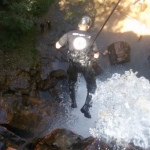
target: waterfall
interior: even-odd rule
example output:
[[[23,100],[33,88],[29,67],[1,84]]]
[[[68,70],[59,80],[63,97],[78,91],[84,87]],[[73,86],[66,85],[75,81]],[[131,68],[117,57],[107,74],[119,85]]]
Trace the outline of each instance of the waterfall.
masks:
[[[105,81],[97,80],[97,90],[95,96],[94,94],[92,112],[95,111],[95,115],[97,115],[97,118],[94,124],[94,126],[89,129],[90,134],[95,137],[102,139],[108,142],[114,138],[117,144],[117,145],[126,146],[129,142],[133,142],[137,146],[144,148],[150,147],[150,82],[144,77],[137,78],[137,72],[134,73],[132,70],[125,71],[123,75],[117,73],[113,74],[111,78],[109,78]]]

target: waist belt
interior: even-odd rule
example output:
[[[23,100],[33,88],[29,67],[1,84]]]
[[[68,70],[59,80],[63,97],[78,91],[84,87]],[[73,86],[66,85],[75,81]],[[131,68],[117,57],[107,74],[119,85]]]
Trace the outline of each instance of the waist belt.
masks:
[[[75,59],[71,60],[71,62],[78,66],[85,67],[89,66],[90,65],[90,61],[88,60],[78,60]]]

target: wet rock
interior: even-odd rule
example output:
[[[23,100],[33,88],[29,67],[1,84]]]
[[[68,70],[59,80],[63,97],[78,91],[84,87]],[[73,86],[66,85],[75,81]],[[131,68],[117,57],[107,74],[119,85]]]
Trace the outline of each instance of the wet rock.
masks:
[[[7,113],[6,109],[2,107],[0,107],[0,124],[3,123],[7,123],[8,122]]]
[[[56,89],[52,88],[53,89],[49,89],[50,94],[59,102],[63,101],[62,100],[60,96],[61,90],[60,89]]]
[[[36,83],[34,82],[32,85],[30,94],[28,95],[31,97],[39,97],[39,96]]]
[[[17,64],[17,67],[22,70],[28,72],[30,71],[30,64],[21,62]]]
[[[37,84],[39,84],[42,80],[43,82],[42,76],[41,78],[41,73],[39,71],[34,77],[34,79],[36,83]]]
[[[40,71],[40,65],[36,63],[39,63],[37,62],[30,68],[29,74],[32,78],[33,77]]]
[[[33,91],[34,79],[33,77],[39,72],[39,65],[38,65],[35,63],[34,65],[24,64],[13,64],[10,66],[4,67],[1,69],[0,70],[0,86],[1,96],[5,94],[12,92],[17,95],[19,94],[20,95],[24,94],[29,95],[31,90],[32,91]]]
[[[60,69],[59,70],[55,70],[50,73],[50,77],[55,77],[59,79],[66,78],[67,78],[67,74],[64,70]]]
[[[42,57],[40,61],[42,65],[50,65],[51,68],[52,66],[52,64],[50,59],[46,57]]]
[[[1,97],[0,98],[0,124],[5,124],[10,122],[13,116],[13,113],[15,113],[16,109],[17,108],[15,102],[14,104],[16,97],[15,99],[14,95],[11,95],[7,96],[7,98]],[[14,101],[13,99],[14,96]]]
[[[57,83],[57,80],[54,76],[53,78],[47,79],[44,83],[43,90],[46,90],[50,88],[50,87],[54,87]]]
[[[10,90],[15,91],[15,92],[18,91],[24,94],[29,94],[30,82],[29,84],[30,79],[29,75],[25,73],[24,74],[17,76],[16,75],[12,76],[8,76],[7,79],[7,83],[9,84]]]
[[[37,140],[38,143],[36,145],[34,150],[50,149],[52,150],[59,149],[65,149],[63,150],[71,149],[71,147],[73,143],[77,143],[79,139],[83,139],[84,138],[80,136],[69,130],[65,129],[56,129],[52,131],[50,135],[45,136],[44,138],[40,139]]]
[[[22,102],[24,106],[24,107],[28,107],[29,105],[29,95],[23,94],[22,95]],[[31,95],[31,97],[32,97],[32,96]]]
[[[106,142],[97,138],[91,137],[85,138],[79,135],[68,129],[64,128],[56,128],[49,134],[40,138],[36,137],[32,139],[32,150],[46,150],[44,149],[51,150],[89,150],[101,150],[99,149],[106,150],[112,150],[117,149],[122,150],[120,149],[129,150],[144,150],[141,148],[136,146],[132,143],[129,143],[126,147],[116,146],[117,145],[110,146],[110,143],[106,143]]]
[[[23,72],[26,72],[30,74],[30,75],[34,75],[36,72],[40,70],[39,62],[37,61],[36,60],[33,64],[29,63],[25,62],[27,63],[23,62],[21,62],[21,61],[17,63],[15,68],[13,69],[17,68],[15,69],[19,69]]]
[[[34,134],[36,131],[37,133],[37,126],[39,121],[42,120],[42,116],[39,114],[39,110],[37,109],[34,109],[30,110],[23,110],[19,112],[21,113],[18,113],[14,114],[12,119],[10,123],[8,124],[14,128]]]
[[[6,149],[5,143],[1,138],[0,136],[0,149],[2,150]]]
[[[50,88],[55,86],[57,83],[57,79],[54,77],[50,78],[50,77],[47,79],[43,80],[37,84],[37,88],[40,90],[46,90]]]
[[[22,138],[21,138],[13,133],[9,131],[5,128],[1,126],[0,127],[0,150],[17,150],[18,147],[26,142],[26,140]]]
[[[41,65],[41,71],[40,69],[41,75],[41,77],[43,80],[48,78],[50,73],[52,70],[51,64],[50,63],[48,64],[44,65],[46,64],[42,65],[44,64]]]
[[[7,95],[9,96],[1,97],[0,98],[0,124],[8,124],[19,129],[26,130],[24,129],[29,129],[35,126],[36,123],[38,119],[40,119],[39,111],[37,110],[38,113],[32,112],[33,110],[31,108],[28,110],[24,110],[27,108],[23,106],[22,99],[17,97],[14,95]],[[29,103],[32,105],[33,105],[33,100]],[[38,104],[40,104],[39,102]],[[35,103],[34,104],[35,106]]]
[[[58,149],[65,150],[94,150],[103,149],[107,149],[108,147],[107,143],[104,142],[96,138],[92,137],[84,138],[81,136],[77,134],[70,130],[64,128],[60,129],[56,128],[58,129],[55,129],[48,135],[40,139],[37,139],[35,143],[35,147],[34,150],[40,150],[47,149],[54,150]]]
[[[6,95],[2,97],[0,97],[0,124],[2,124],[6,126],[18,135],[22,137],[32,137],[37,134],[48,128],[48,129],[52,129],[59,120],[63,118],[65,113],[65,110],[62,105],[61,107],[58,102],[54,102],[43,100],[38,99],[33,97],[29,97],[24,103],[22,97],[19,97],[15,95],[11,94],[12,95]]]

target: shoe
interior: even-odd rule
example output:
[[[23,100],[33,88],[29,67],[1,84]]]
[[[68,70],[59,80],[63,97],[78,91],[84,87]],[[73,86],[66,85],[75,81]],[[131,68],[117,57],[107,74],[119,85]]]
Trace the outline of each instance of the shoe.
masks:
[[[76,103],[72,103],[71,106],[71,108],[77,108],[77,104]]]
[[[84,115],[86,118],[91,118],[91,115],[89,111],[89,107],[86,105],[84,105],[81,109],[81,111]]]

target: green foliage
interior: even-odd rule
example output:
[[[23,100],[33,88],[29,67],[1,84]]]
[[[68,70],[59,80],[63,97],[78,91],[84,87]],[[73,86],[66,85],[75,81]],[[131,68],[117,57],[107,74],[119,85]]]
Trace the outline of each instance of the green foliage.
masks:
[[[43,0],[45,1],[41,0],[34,0],[31,6],[31,10],[33,15],[35,16],[39,16],[45,12],[49,7],[50,5],[54,0]]]
[[[0,24],[3,28],[4,29],[11,34],[11,33],[16,35],[16,37],[24,34],[27,33],[28,30],[32,27],[34,22],[34,19],[31,14],[31,17],[28,11],[27,12],[27,7],[25,3],[12,3],[14,4],[10,5],[7,7],[8,11],[0,11]]]
[[[10,51],[15,48],[16,44],[16,43],[15,40],[16,42],[16,37],[12,37],[14,36],[10,37],[9,34],[10,33],[1,33],[0,36],[0,41],[1,49],[3,49],[5,51]]]
[[[32,65],[38,62],[38,57],[36,47],[36,33],[37,33],[35,25],[36,24],[36,20],[38,16],[43,14],[48,9],[50,5],[53,0],[43,0],[45,1],[39,0],[3,0],[3,2],[0,2],[0,49],[4,51],[5,51],[5,65],[8,66],[13,66],[18,63],[28,64]]]
[[[75,16],[80,15],[80,11],[75,11],[71,12],[68,12],[66,15],[65,19],[71,19]]]
[[[21,62],[27,64],[32,64],[30,65],[34,64],[35,61],[37,61],[37,51],[35,47],[36,43],[36,37],[35,32],[36,34],[35,30],[36,30],[34,27],[30,29],[29,32],[18,41],[16,41],[15,50],[14,48],[15,52],[14,50],[13,52],[11,47],[8,52],[8,48],[6,52],[6,53],[9,58],[6,62],[9,67],[12,64],[16,64],[14,63]]]
[[[1,11],[0,12],[0,29],[1,34],[0,38],[1,42],[0,43],[0,47],[4,48],[4,50],[11,50],[15,48],[16,48],[16,42],[22,38],[33,26],[35,18],[31,15],[30,14],[27,9],[27,4],[23,2],[17,3],[15,2],[11,4],[13,5],[8,5],[6,8]],[[1,31],[3,30],[4,32]]]
[[[35,44],[36,30],[35,26],[37,17],[38,17],[48,10],[50,6],[50,4],[55,0],[3,0],[0,4],[0,48],[6,52],[11,52],[16,53],[24,56],[16,58],[19,60],[20,59],[33,60],[36,59],[32,57],[36,56],[36,53]]]

